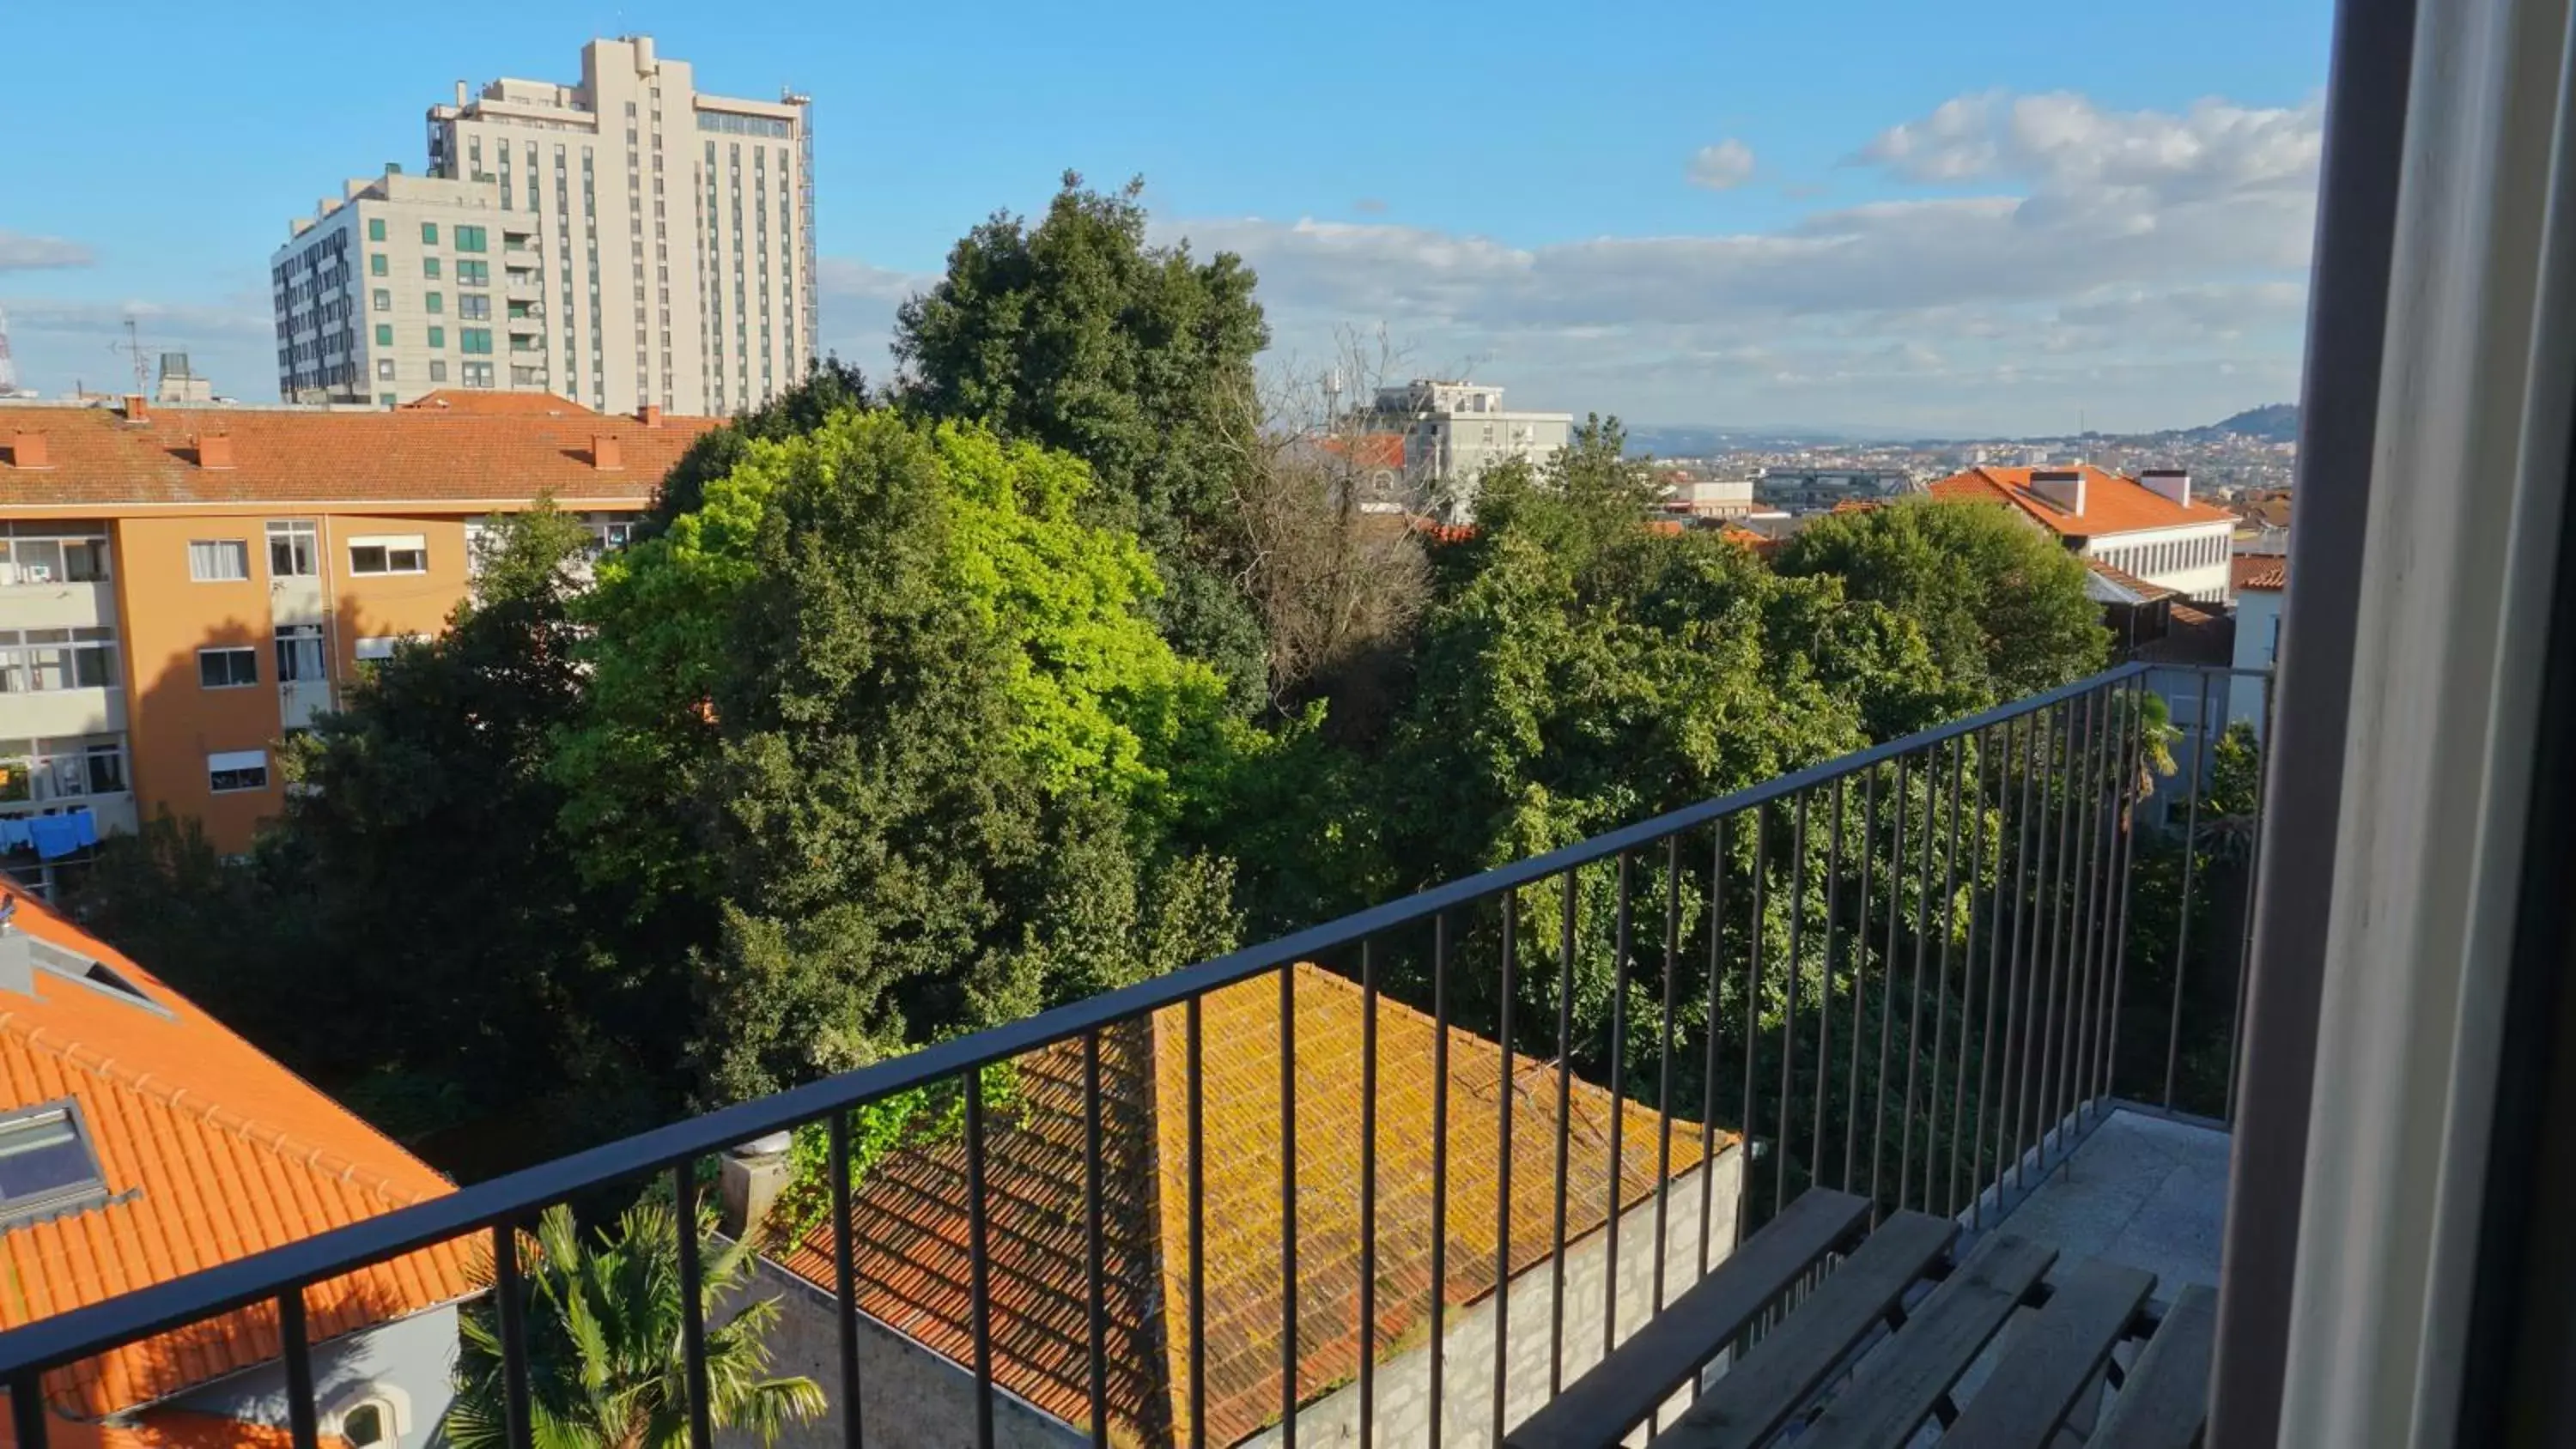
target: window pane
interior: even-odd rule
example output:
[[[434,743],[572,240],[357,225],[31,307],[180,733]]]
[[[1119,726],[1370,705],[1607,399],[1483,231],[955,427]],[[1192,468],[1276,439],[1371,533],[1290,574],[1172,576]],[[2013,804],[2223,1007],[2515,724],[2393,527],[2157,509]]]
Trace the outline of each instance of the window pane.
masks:
[[[71,672],[68,648],[56,644],[28,649],[28,657],[32,689],[39,692],[61,690],[70,687]]]
[[[240,581],[247,579],[247,540],[200,540],[189,544],[192,579],[200,581]]]
[[[106,542],[93,540],[64,544],[65,578],[77,582],[99,582],[109,579],[108,550]]]
[[[386,1441],[382,1408],[372,1403],[358,1407],[341,1417],[341,1437],[355,1449],[369,1449]]]
[[[386,550],[380,546],[352,547],[350,568],[353,574],[379,574],[387,571]]]
[[[120,793],[126,789],[122,751],[115,746],[90,747],[86,754],[90,794]]]
[[[0,1205],[47,1197],[96,1183],[96,1171],[80,1133],[66,1110],[55,1109],[34,1114],[0,1127]]]
[[[114,649],[106,646],[91,645],[76,649],[75,656],[78,684],[85,688],[102,688],[115,686],[118,682]]]

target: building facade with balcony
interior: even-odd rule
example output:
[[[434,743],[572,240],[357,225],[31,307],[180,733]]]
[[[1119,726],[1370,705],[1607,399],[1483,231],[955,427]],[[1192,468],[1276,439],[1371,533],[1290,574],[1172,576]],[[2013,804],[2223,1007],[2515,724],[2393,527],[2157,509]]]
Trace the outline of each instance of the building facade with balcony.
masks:
[[[1572,432],[1571,413],[1504,410],[1501,387],[1462,381],[1418,379],[1402,385],[1378,388],[1371,409],[1371,426],[1402,437],[1406,471],[1415,488],[1435,490],[1444,521],[1472,522],[1477,482],[1487,469],[1512,459],[1541,463],[1570,443]]]
[[[338,702],[357,673],[407,639],[435,634],[468,590],[478,521],[549,497],[586,521],[604,547],[624,540],[670,466],[712,420],[603,417],[558,399],[496,400],[464,394],[386,413],[302,409],[0,406],[0,828],[0,864],[27,866],[65,857],[46,817],[85,812],[90,831],[127,831],[162,811],[201,822],[220,849],[239,850],[284,797],[276,747]]]

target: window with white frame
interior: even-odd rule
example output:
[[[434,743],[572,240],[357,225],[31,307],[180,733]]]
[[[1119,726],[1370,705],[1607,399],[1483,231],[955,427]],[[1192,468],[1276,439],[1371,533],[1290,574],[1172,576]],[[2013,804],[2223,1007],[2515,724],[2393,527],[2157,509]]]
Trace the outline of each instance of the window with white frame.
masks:
[[[73,629],[0,630],[0,693],[29,693],[118,686],[122,682],[115,631],[105,626]]]
[[[274,642],[278,680],[281,684],[323,682],[326,678],[322,628],[319,624],[284,625],[276,629]]]
[[[213,752],[206,757],[210,790],[214,793],[233,793],[263,790],[268,786],[268,759],[264,750]]]
[[[266,525],[271,577],[316,577],[319,573],[319,537],[317,525],[309,519],[271,521]]]
[[[122,735],[63,738],[0,740],[0,805],[48,803],[123,792],[128,789],[127,754]]]
[[[350,572],[354,575],[414,574],[427,572],[427,554],[425,539],[422,535],[361,535],[350,539]]]
[[[248,581],[248,541],[244,539],[193,540],[189,545],[190,576],[193,581]]]
[[[109,578],[108,541],[104,535],[31,533],[0,539],[0,584],[47,584],[103,582]]]
[[[201,687],[209,689],[245,687],[259,684],[256,648],[249,646],[221,646],[197,649],[197,656]]]
[[[361,665],[377,664],[391,659],[403,645],[420,642],[420,635],[407,634],[401,635],[363,637],[354,640],[354,658]]]

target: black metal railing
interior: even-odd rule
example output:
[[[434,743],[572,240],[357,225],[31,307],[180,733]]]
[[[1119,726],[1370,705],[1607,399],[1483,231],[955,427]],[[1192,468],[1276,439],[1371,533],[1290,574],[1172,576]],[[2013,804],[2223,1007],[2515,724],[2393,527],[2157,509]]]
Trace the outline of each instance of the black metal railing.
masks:
[[[998,1404],[1032,1400],[1094,1441],[1218,1442],[1244,1434],[1242,1384],[1211,1384],[1211,1354],[1241,1367],[1242,1343],[1211,1342],[1210,1241],[1244,1234],[1242,1203],[1209,1220],[1208,1172],[1244,1149],[1212,1131],[1253,1132],[1231,1109],[1252,1087],[1212,1090],[1207,1028],[1218,993],[1276,977],[1275,1060],[1260,1065],[1263,1153],[1275,1153],[1274,1321],[1257,1336],[1271,1367],[1255,1429],[1294,1445],[1302,1409],[1353,1393],[1361,1443],[1388,1442],[1380,1380],[1400,1354],[1418,1354],[1428,1402],[1405,1442],[1495,1441],[1529,1409],[1506,1392],[1513,1348],[1543,1330],[1550,1394],[1810,1184],[1983,1223],[2060,1161],[2109,1103],[2124,1097],[2221,1120],[2232,1110],[2234,1041],[2257,831],[2218,791],[2228,776],[2220,687],[2268,691],[2268,678],[2229,670],[2132,665],[1037,1016],[622,1140],[1,1334],[0,1365],[21,1449],[46,1444],[45,1373],[243,1310],[276,1313],[297,1445],[317,1443],[304,1291],[357,1269],[458,1240],[488,1252],[509,1440],[528,1443],[532,1399],[526,1231],[546,1208],[651,1187],[695,1222],[706,1160],[784,1130],[821,1131],[828,1146],[822,1226],[837,1353],[824,1377],[848,1443],[906,1441],[870,1397],[855,1212],[879,1183],[853,1143],[855,1111],[930,1094],[963,1107],[907,1141],[959,1161],[963,1321],[951,1347],[974,1443],[994,1443]],[[997,1284],[996,1243],[1035,1252],[994,1210],[994,1146],[1027,1126],[1058,1079],[1067,1098],[1068,1312],[1051,1316],[1022,1268]],[[1427,1240],[1418,1285],[1383,1255],[1388,1105],[1418,1086],[1430,1098]],[[1141,1209],[1108,1184],[1137,1153],[1140,1048],[1177,1038],[1185,1163]],[[1183,1264],[1157,1336],[1117,1282],[1129,1214],[1153,1219],[1179,1192]],[[1349,980],[1361,1021],[1355,1085],[1301,1070],[1302,970]],[[693,1445],[713,1434],[700,1239],[679,1229],[684,1417]],[[1324,1255],[1299,1224],[1326,1204],[1301,1155],[1356,1132],[1356,1235]],[[1491,1163],[1457,1162],[1453,1077],[1493,1063]],[[1429,1066],[1381,1060],[1394,1010],[1428,1016]],[[1608,1260],[1597,1289],[1568,1284],[1569,1251],[1587,1242]],[[1474,1363],[1452,1353],[1445,1330],[1470,1311],[1487,1316]],[[1646,1301],[1623,1298],[1621,1254],[1652,1253]],[[1467,1232],[1452,1192],[1469,1179],[1494,1216]],[[1173,1361],[1134,1388],[1134,1344],[1166,1344]],[[2190,682],[2198,716],[2171,720],[2156,690]],[[1415,1295],[1419,1332],[1381,1330],[1400,1294]],[[1028,1363],[1050,1351],[1064,1361],[1051,1402]],[[1031,1069],[1048,1052],[1079,1054],[1072,1076]],[[1606,1184],[1585,1177],[1595,1139],[1606,1131]],[[1449,1379],[1471,1374],[1472,1418]]]

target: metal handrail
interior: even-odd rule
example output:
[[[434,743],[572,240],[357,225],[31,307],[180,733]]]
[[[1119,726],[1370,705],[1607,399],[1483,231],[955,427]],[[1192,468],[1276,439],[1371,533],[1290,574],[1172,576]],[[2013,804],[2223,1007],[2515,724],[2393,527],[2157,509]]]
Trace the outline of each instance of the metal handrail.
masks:
[[[1649,847],[1664,846],[1667,860],[1679,863],[1678,844],[1684,835],[1713,826],[1720,830],[1735,817],[1773,805],[1796,801],[1801,822],[1797,840],[1798,868],[1803,872],[1808,857],[1804,816],[1808,793],[1820,786],[1836,786],[1833,858],[1827,874],[1840,862],[1842,832],[1840,783],[1856,776],[1867,776],[1874,784],[1876,767],[1897,762],[1901,781],[1902,762],[1919,755],[1932,762],[1936,750],[1952,745],[1950,824],[1951,844],[1947,869],[1956,882],[1959,804],[1957,762],[1969,752],[1965,741],[1976,736],[1981,760],[1989,731],[2005,726],[2006,755],[2004,767],[2009,772],[2012,735],[2009,726],[2054,710],[2067,738],[2066,767],[2071,773],[2076,767],[2071,708],[2077,701],[2084,701],[2086,729],[2106,730],[2105,720],[2117,713],[2117,707],[2097,708],[2096,701],[2143,696],[2147,675],[2187,669],[2205,678],[2266,675],[2267,671],[2132,663],[1896,740],[1774,778],[1748,788],[1678,809],[1538,856],[1504,865],[1325,923],[1217,957],[1150,980],[1119,988],[1020,1020],[913,1051],[903,1056],[843,1073],[753,1101],[741,1103],[595,1147],[354,1224],[32,1323],[0,1335],[0,1382],[11,1386],[21,1445],[32,1447],[42,1442],[40,1376],[45,1371],[60,1368],[106,1350],[261,1303],[282,1302],[296,1298],[304,1287],[427,1247],[485,1231],[494,1234],[496,1244],[508,1241],[508,1236],[544,1209],[606,1184],[641,1179],[658,1172],[671,1174],[679,1185],[683,1202],[689,1198],[692,1165],[699,1159],[776,1132],[828,1120],[834,1124],[835,1160],[844,1156],[847,1112],[911,1090],[957,1080],[967,1085],[970,1130],[980,1135],[982,1115],[980,1072],[985,1067],[1079,1037],[1090,1036],[1095,1044],[1099,1032],[1171,1007],[1191,1007],[1191,1044],[1196,1048],[1196,1005],[1211,992],[1305,961],[1367,946],[1386,934],[1406,928],[1430,925],[1441,931],[1440,964],[1434,982],[1446,980],[1449,937],[1445,927],[1454,913],[1525,888],[1561,878],[1567,883],[1566,941],[1569,953],[1573,938],[1572,891],[1576,874],[1584,867],[1615,860],[1621,864],[1621,932],[1624,945],[1626,935],[1627,863]],[[2044,1090],[2050,1104],[2072,1104],[2083,1100],[2089,1083],[2101,1083],[2092,1091],[2096,1098],[2107,1094],[2110,1043],[2102,1028],[2089,1021],[2081,1028],[2086,1040],[2077,1040],[2077,1029],[2071,1015],[2064,1019],[2066,1060],[2045,1059],[2043,1075],[2064,1078],[2063,1082],[2042,1083],[2034,1076],[2024,1092],[2024,1117],[2029,1115],[2031,1093]],[[2116,985],[2107,945],[2103,945],[2099,982],[2083,982],[2089,1004],[2085,1010],[2107,1010],[2109,1023],[2117,1022]],[[2112,891],[2105,884],[2096,892],[2092,881],[2084,883],[2085,894],[2101,912],[2099,918],[2085,917],[2090,926],[2060,922],[2051,925],[2052,934],[2063,927],[2071,944],[2075,929],[2099,929],[2102,941],[2109,942]],[[2120,844],[2106,837],[2117,836],[2123,843],[2129,831],[2100,825],[2094,833],[2103,837],[2084,847],[2099,852],[2090,859],[2097,874],[2121,869]],[[1961,1079],[1946,1089],[1953,1100],[1951,1198],[1956,1199],[1957,1160],[1960,1108],[1964,1103],[1966,1059],[1963,1024],[1960,1061],[1955,1065]],[[2094,742],[2095,755],[2084,764],[2103,780],[2110,780],[2115,767],[2103,751],[2123,749],[2122,742],[2102,732]],[[2060,854],[2055,885],[2062,903],[2073,866],[2063,857],[2081,841],[2061,842],[2054,847]],[[1913,937],[1917,958],[1913,965],[1918,1013],[1922,984],[1924,934],[1918,924]],[[1784,1053],[1781,1069],[1784,1090],[1778,1107],[1784,1134],[1790,1129],[1790,1106],[1787,1089],[1789,1056]],[[2000,949],[2000,939],[1987,942],[1989,993],[1987,1034],[1991,1051],[1993,958]],[[1978,1083],[1977,1149],[1981,1155],[1987,1134],[1985,1118],[1985,1081]],[[1926,763],[1927,810],[1937,803],[1941,784],[1935,764]],[[1935,1192],[1928,1136],[1921,1191],[1928,1203]],[[2037,758],[2039,727],[2036,722],[2023,733],[2028,758]],[[989,1407],[991,1388],[989,1363],[978,1363],[979,1386]],[[2044,886],[2048,880],[2050,842],[2040,839],[2040,878]],[[1669,1077],[1671,1003],[1667,1001],[1664,1021],[1666,1070]],[[2072,823],[2074,787],[2070,784],[2062,793],[2067,804],[2061,832]],[[1927,885],[1935,843],[1927,840],[1920,844]],[[2001,886],[1996,887],[1993,908],[1998,939],[2002,928]],[[1930,1086],[1932,1112],[1937,1119],[1943,1085],[1936,1079]],[[1973,971],[1978,947],[1972,923],[1968,959],[1961,969]],[[2036,1028],[2041,1007],[2035,999],[2030,1008],[2031,1022],[2017,1024],[2026,1033]],[[291,1366],[302,1357],[306,1346],[290,1340],[286,1352]],[[1820,1135],[1824,1119],[1823,1100],[1826,1084],[1819,1082],[1816,1115]],[[1759,814],[1755,816],[1756,851],[1767,849]],[[1789,970],[1795,972],[1803,968],[1793,936]],[[1904,846],[1901,834],[1889,874],[1893,876],[1903,857]],[[1886,927],[1892,948],[1899,923],[1892,910]],[[1751,1107],[1751,1046],[1747,1044],[1747,1106]],[[1945,983],[1950,966],[1946,940],[1939,957]],[[1899,785],[1888,792],[1902,819],[1903,803]],[[1666,994],[1671,995],[1670,954],[1673,945],[1667,941]],[[1363,1394],[1369,1378],[1368,1356],[1363,1355],[1361,1377]],[[2047,1136],[2049,1107],[2042,1109],[2040,1138]],[[1910,1111],[1906,1120],[1907,1148],[1910,1166],[1912,1118]],[[1857,1086],[1859,1046],[1856,1040],[1850,1049],[1854,1052],[1854,1082]],[[1856,1031],[1859,1023],[1857,988],[1851,1017]],[[2007,1118],[1998,1125],[2004,1133],[2016,1132],[2015,1124]],[[980,1144],[969,1144],[969,1161],[979,1160]],[[2028,790],[2024,790],[2023,825],[2029,824]],[[1893,963],[1889,964],[1887,990],[1895,991]],[[1757,947],[1753,970],[1758,981],[1762,968]],[[1713,1005],[1717,979],[1713,961],[1710,989]],[[1831,1032],[1830,1020],[1816,1023],[1818,1032]],[[1788,1031],[1796,1030],[1796,1010],[1793,1002]],[[2072,993],[2079,983],[2068,981],[2070,1011],[2074,1005]],[[1874,1159],[1869,1172],[1874,1184],[1879,1172]],[[1758,892],[1763,870],[1757,863],[1755,878]],[[840,1232],[846,1239],[848,1219],[841,1218]],[[1862,890],[1866,893],[1868,877],[1863,863]],[[1745,1123],[1747,1138],[1752,1136],[1755,1123]],[[1445,1026],[1448,1008],[1442,1006],[1439,1017]],[[1500,1419],[1501,1403],[1498,1389],[1495,1413]],[[1830,970],[1831,937],[1829,932],[1826,945]],[[1716,1056],[1713,1033],[1710,1050],[1713,1065]],[[1978,789],[1986,788],[1981,765]],[[2029,1136],[2024,1132],[2012,1139],[2016,1144]],[[2039,835],[2045,837],[2048,827],[2043,819]],[[694,1251],[683,1253],[694,1267]],[[1897,889],[1900,882],[1889,880],[1890,891]],[[1192,1349],[1202,1347],[1193,1333]],[[1293,1134],[1293,1120],[1282,1125]],[[1660,1241],[1662,1219],[1658,1218],[1657,1236]],[[1971,1182],[1971,1195],[1982,1186]],[[1935,1071],[1941,1068],[1936,1047]],[[1610,1219],[1615,1234],[1617,1213]],[[1983,1170],[1972,1161],[1971,1172]],[[2004,1144],[2000,1137],[1996,1143],[1999,1153]],[[2100,993],[2101,1001],[2094,1001],[2091,993]],[[1977,808],[1986,808],[1981,794]],[[1849,1160],[1846,1148],[1846,1177],[1849,1173]],[[1438,1308],[1434,1305],[1435,1337]],[[1293,1192],[1292,1186],[1283,1185],[1283,1192]],[[2126,905],[2120,907],[2123,926]],[[1625,953],[1620,964],[1624,979]],[[1913,1089],[1909,1071],[1908,1095]],[[1868,859],[1866,841],[1862,861]],[[1972,879],[1979,867],[1971,865]],[[1885,1042],[1881,1041],[1881,1053],[1884,1060]],[[2029,1061],[2020,1068],[2027,1074]],[[2052,993],[2058,982],[2052,976]],[[1909,1182],[1900,1192],[1912,1190]],[[2099,813],[2098,792],[2094,808]],[[1197,1156],[1193,1153],[1193,1178]],[[1290,1340],[1293,1355],[1293,1322]],[[1855,1119],[1850,1131],[1858,1131]],[[2054,963],[2061,971],[2065,962]],[[1374,1002],[1375,986],[1369,987]],[[2008,1022],[2007,1033],[2016,1028]],[[2058,1010],[2052,999],[2051,1011]]]

